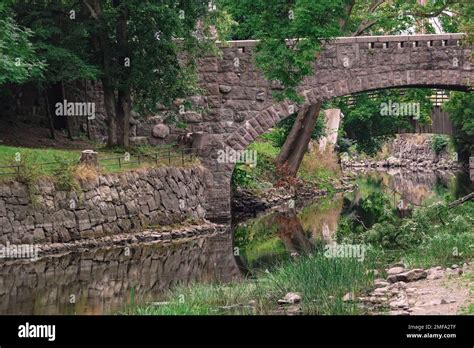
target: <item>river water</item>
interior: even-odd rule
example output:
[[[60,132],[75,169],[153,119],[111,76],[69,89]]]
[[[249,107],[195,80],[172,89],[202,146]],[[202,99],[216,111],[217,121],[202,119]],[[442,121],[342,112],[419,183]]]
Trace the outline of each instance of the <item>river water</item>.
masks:
[[[131,304],[163,300],[164,291],[178,284],[188,284],[194,282],[227,282],[254,275],[296,255],[310,251],[319,243],[324,243],[332,239],[343,216],[360,213],[360,202],[373,192],[385,192],[390,196],[394,207],[401,216],[408,216],[413,207],[443,200],[448,193],[451,197],[460,197],[474,189],[466,174],[460,173],[419,173],[394,171],[390,172],[364,172],[354,173],[358,187],[353,191],[318,200],[298,211],[273,212],[235,226],[234,237],[222,234],[177,242],[110,247],[45,257],[35,261],[17,260],[0,260],[0,314],[109,314],[119,312]],[[361,215],[361,223],[370,224],[370,216]]]

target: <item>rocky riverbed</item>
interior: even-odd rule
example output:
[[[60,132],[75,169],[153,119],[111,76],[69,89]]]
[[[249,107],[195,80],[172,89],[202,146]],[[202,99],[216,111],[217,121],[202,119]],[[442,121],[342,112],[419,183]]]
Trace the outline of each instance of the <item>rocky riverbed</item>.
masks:
[[[472,264],[465,263],[464,265],[452,265],[452,267],[444,268],[439,266],[426,269],[407,269],[401,264],[386,270],[387,278],[379,278],[374,281],[375,288],[365,296],[359,297],[360,306],[372,314],[407,315],[452,315],[459,314],[463,307],[474,301],[474,296],[469,292],[474,283],[472,276],[474,271]],[[351,296],[346,295],[346,300],[352,300]]]
[[[327,189],[318,189],[310,184],[306,184],[294,190],[290,190],[282,187],[274,187],[263,191],[258,194],[254,191],[242,188],[235,188],[232,200],[232,215],[235,222],[240,222],[250,218],[256,217],[260,214],[286,204],[294,205],[294,207],[299,208],[309,204],[315,198],[328,195]],[[355,185],[349,182],[349,179],[342,179],[339,184],[334,187],[334,192],[340,192],[353,190]]]
[[[351,168],[404,168],[417,171],[446,170],[458,170],[463,168],[462,164],[458,163],[456,154],[449,150],[447,146],[437,152],[433,148],[434,135],[430,134],[401,134],[388,143],[387,147],[389,156],[385,158],[377,160],[371,159],[364,159],[356,157],[346,157],[341,159],[341,163],[342,167]]]

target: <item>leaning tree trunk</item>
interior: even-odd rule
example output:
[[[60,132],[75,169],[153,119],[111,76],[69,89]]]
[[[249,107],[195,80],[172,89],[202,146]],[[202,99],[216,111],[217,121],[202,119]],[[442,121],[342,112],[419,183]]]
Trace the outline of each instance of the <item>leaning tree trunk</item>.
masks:
[[[299,113],[295,122],[276,160],[278,166],[282,166],[287,163],[289,172],[285,173],[295,177],[311,139],[311,134],[316,124],[318,118],[322,103],[317,103]],[[348,20],[355,4],[355,0],[345,2],[344,10],[346,18],[339,20],[339,26],[341,31],[345,31],[347,26]],[[375,10],[380,3],[375,1],[370,10]],[[360,35],[363,31],[363,30],[354,35]]]
[[[303,109],[299,112],[294,124],[277,158],[276,162],[278,166],[286,166],[285,175],[295,176],[300,166],[311,139],[311,135],[316,125],[322,103],[319,102]]]

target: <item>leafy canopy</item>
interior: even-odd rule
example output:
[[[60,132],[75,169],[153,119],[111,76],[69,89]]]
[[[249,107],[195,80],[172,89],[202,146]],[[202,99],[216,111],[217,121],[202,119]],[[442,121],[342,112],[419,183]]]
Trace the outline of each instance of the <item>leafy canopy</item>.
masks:
[[[0,7],[0,84],[11,83],[23,83],[31,79],[41,77],[44,68],[44,64],[36,55],[35,49],[30,41],[33,35],[30,29],[18,25],[13,18],[9,9],[4,2]]]

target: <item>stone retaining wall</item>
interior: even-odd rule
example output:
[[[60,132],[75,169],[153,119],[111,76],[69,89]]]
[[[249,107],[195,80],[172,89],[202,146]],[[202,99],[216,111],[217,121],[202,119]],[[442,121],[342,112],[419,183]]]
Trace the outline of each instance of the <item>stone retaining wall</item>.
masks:
[[[154,225],[167,225],[181,222],[187,219],[204,219],[206,214],[205,207],[205,193],[206,179],[209,175],[206,169],[199,167],[193,168],[164,168],[141,170],[117,174],[100,175],[94,180],[81,182],[79,192],[58,190],[52,180],[40,182],[36,185],[39,193],[34,199],[33,203],[26,185],[18,182],[0,183],[0,244],[19,244],[67,242],[75,240],[93,238],[135,231]]]
[[[366,167],[380,167],[393,168],[400,167],[430,171],[434,169],[443,170],[456,170],[462,168],[462,164],[457,162],[457,155],[447,147],[437,154],[432,147],[432,143],[434,138],[434,134],[400,134],[388,143],[389,151],[391,155],[385,159],[377,161],[365,160],[354,158],[346,160],[342,159],[342,165],[345,167],[361,168]]]

